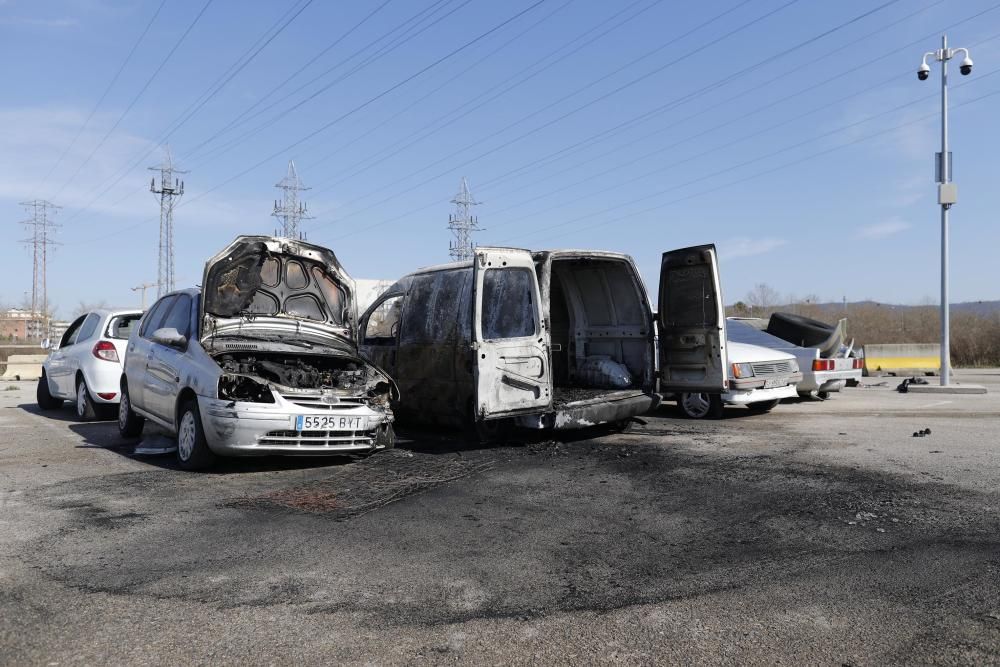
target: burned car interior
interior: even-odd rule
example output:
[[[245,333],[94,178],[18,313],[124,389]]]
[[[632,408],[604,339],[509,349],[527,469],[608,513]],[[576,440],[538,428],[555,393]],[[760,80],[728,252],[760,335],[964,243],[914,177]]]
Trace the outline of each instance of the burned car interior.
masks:
[[[554,403],[558,404],[595,398],[610,391],[649,389],[652,385],[649,334],[651,325],[642,290],[636,283],[629,266],[623,262],[611,259],[585,258],[554,258],[551,263],[549,306],[554,394]]]

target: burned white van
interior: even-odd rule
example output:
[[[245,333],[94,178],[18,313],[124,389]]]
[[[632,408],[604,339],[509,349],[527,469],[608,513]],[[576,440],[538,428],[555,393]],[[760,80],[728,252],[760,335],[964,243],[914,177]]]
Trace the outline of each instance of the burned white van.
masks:
[[[358,320],[362,354],[395,378],[401,392],[396,411],[400,417],[427,423],[481,426],[504,418],[522,427],[568,429],[604,424],[621,426],[659,404],[658,390],[674,392],[721,392],[727,387],[725,323],[714,246],[703,246],[664,253],[660,276],[659,370],[656,363],[654,320],[643,283],[631,257],[620,253],[570,250],[540,251],[506,248],[478,248],[472,261],[425,268],[402,278],[385,291]]]

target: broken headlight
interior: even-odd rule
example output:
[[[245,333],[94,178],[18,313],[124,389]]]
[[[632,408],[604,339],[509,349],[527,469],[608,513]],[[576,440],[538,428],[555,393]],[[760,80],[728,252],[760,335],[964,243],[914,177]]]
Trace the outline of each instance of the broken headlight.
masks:
[[[369,390],[366,401],[370,407],[380,409],[388,409],[391,398],[391,387],[389,383],[385,382],[379,382]]]
[[[220,399],[244,402],[265,403],[274,403],[274,397],[269,387],[264,384],[245,376],[237,375],[222,375],[219,380],[218,395]]]

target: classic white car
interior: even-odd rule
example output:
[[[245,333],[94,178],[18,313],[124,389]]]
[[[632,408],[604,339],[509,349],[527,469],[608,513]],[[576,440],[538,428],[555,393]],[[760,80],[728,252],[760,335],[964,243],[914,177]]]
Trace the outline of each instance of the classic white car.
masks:
[[[768,412],[779,404],[782,399],[797,396],[796,384],[803,379],[796,358],[790,354],[755,345],[735,342],[729,337],[727,351],[729,365],[727,389],[721,393],[681,393],[674,396],[685,416],[694,419],[710,418],[717,419],[723,417],[723,405],[744,405],[752,411],[760,413]]]
[[[743,318],[729,317],[727,321],[727,335],[731,343],[736,342],[753,344],[794,355],[804,376],[797,386],[798,395],[805,396],[815,394],[820,398],[828,398],[831,392],[839,392],[849,380],[861,380],[863,359],[850,356],[850,347],[843,344],[843,325],[829,328],[829,339],[815,346],[801,346],[767,332],[768,321],[760,318]]]

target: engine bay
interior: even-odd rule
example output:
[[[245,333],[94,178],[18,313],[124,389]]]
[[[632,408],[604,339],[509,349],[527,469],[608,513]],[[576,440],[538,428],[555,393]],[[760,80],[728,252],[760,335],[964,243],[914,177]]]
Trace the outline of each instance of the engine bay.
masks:
[[[337,393],[346,396],[376,397],[390,394],[390,384],[385,376],[374,367],[354,358],[325,356],[254,352],[250,353],[228,353],[217,356],[215,360],[224,372],[219,385],[220,398],[259,402],[274,402],[268,384],[290,389],[314,389],[333,390]]]

